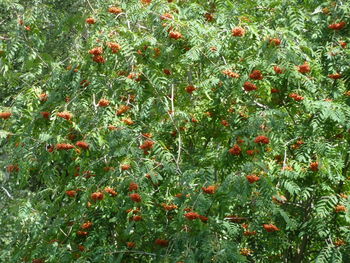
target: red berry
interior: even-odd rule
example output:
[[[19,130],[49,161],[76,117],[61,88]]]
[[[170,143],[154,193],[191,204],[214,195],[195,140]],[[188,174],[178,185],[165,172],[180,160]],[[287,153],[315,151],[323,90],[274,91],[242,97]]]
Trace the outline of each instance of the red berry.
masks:
[[[76,146],[83,149],[89,149],[89,144],[83,141],[78,141],[77,143],[76,141]]]
[[[319,162],[311,162],[310,165],[310,170],[315,171],[315,172],[319,170],[318,163]]]
[[[255,143],[268,144],[269,142],[269,138],[265,136],[261,135],[259,136],[257,136],[254,141]]]
[[[276,225],[270,224],[263,224],[263,228],[268,232],[270,232],[279,231],[280,229],[275,226]]]
[[[99,200],[103,200],[104,196],[105,195],[101,192],[95,192],[91,194],[91,199],[93,199],[95,201]]]
[[[96,22],[97,21],[93,18],[87,18],[86,21],[86,23],[91,24],[95,24]]]
[[[216,190],[217,187],[213,185],[212,186],[204,187],[202,187],[203,192],[207,194],[214,194]]]
[[[194,212],[189,212],[183,215],[185,216],[185,217],[190,220],[199,219],[200,217],[200,215],[198,213]]]
[[[0,112],[0,118],[2,119],[6,119],[11,118],[9,117],[13,114],[10,112]]]
[[[298,67],[298,71],[301,73],[308,73],[312,70],[311,69],[308,63],[306,61],[303,65],[299,65]]]
[[[232,36],[239,37],[244,36],[245,34],[245,30],[241,27],[237,27],[233,28],[231,32],[232,32]]]
[[[241,153],[241,149],[239,145],[235,144],[230,150],[229,148],[229,153],[233,155],[240,155]]]
[[[141,200],[142,200],[140,195],[136,193],[131,194],[129,195],[132,201],[137,202],[141,202]]]
[[[259,177],[254,174],[250,175],[247,175],[246,178],[249,182],[250,183],[252,184],[253,183],[260,180],[260,177]]]
[[[250,73],[249,78],[256,80],[262,80],[263,78],[263,76],[260,70],[253,70],[251,74]]]
[[[245,88],[243,89],[249,92],[250,91],[257,90],[257,86],[250,82],[246,81],[243,86]]]

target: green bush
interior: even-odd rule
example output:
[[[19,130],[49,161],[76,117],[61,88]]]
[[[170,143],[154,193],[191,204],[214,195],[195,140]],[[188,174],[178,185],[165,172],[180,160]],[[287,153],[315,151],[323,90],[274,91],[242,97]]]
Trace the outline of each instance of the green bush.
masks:
[[[7,262],[224,262],[350,262],[349,166],[350,119],[350,51],[346,44],[350,39],[350,3],[345,1],[249,0],[245,1],[223,0],[193,1],[177,0],[62,1],[44,0],[3,0],[0,4],[0,209],[0,258]]]

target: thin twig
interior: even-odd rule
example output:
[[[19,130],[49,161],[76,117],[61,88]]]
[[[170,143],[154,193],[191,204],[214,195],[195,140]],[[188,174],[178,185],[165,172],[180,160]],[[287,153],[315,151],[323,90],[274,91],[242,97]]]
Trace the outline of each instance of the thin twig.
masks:
[[[178,149],[178,154],[177,158],[176,162],[178,166],[180,161],[181,155],[181,135],[179,131],[178,144],[179,144]]]
[[[127,24],[129,30],[131,30],[130,21],[129,22],[128,17],[126,13],[121,13],[117,15],[116,18],[116,20],[119,16],[124,15],[125,15]]]
[[[290,113],[286,106],[284,106],[285,109],[287,113],[293,122],[296,127],[297,125],[297,124],[293,117]]]
[[[283,165],[282,169],[283,169],[287,166],[286,162],[287,164],[287,147],[289,144],[290,143],[298,138],[297,136],[296,138],[294,138],[290,140],[284,144],[285,149],[284,156]]]
[[[89,6],[94,13],[95,11],[92,6],[90,2],[88,1],[90,0],[86,0]]]
[[[265,109],[269,109],[269,107],[256,101],[253,101],[256,105]]]
[[[172,84],[171,89],[171,111],[169,115],[173,122],[176,130],[177,130],[178,136],[178,152],[177,159],[175,160],[178,170],[181,172],[179,165],[180,160],[181,156],[181,134],[179,129],[175,123],[174,119],[173,117],[175,113],[174,98],[174,84]]]
[[[171,116],[174,116],[175,111],[174,104],[174,86],[172,83],[171,92]]]
[[[73,227],[73,225],[72,225],[69,230],[68,235],[67,233],[68,237],[72,231]]]
[[[199,191],[195,200],[192,206],[193,207],[195,207],[196,204],[199,198],[199,197],[202,193],[203,192]],[[203,186],[204,187],[207,183],[209,181],[205,181],[202,185],[201,188],[201,190]]]
[[[83,90],[82,90],[75,96],[71,99],[70,100],[66,105],[67,106],[76,99],[78,98],[78,96],[82,94],[87,88],[86,86]]]
[[[285,147],[284,157],[282,170],[284,170],[285,166],[286,168],[287,154],[287,147]]]
[[[227,65],[227,63],[224,57],[222,55],[222,58],[224,62],[225,65]]]
[[[9,198],[13,200],[14,199],[12,195],[10,194],[6,188],[2,186],[1,188],[2,188]]]
[[[116,251],[108,253],[108,254],[123,253],[131,253],[140,254],[147,255],[156,256],[156,254],[142,251],[124,250],[126,251]],[[164,255],[159,255],[162,256]]]
[[[27,46],[32,50],[39,59],[43,62],[46,67],[47,67],[49,66],[41,56],[40,56],[38,51],[37,51],[28,44]],[[23,35],[25,39],[27,44],[29,42],[25,34],[23,34]]]
[[[68,236],[60,227],[59,229],[67,238]]]
[[[93,104],[95,112],[97,112],[97,106],[96,101],[95,94],[93,94]]]
[[[188,81],[191,85],[192,83],[192,72],[190,68],[187,72],[188,77]]]

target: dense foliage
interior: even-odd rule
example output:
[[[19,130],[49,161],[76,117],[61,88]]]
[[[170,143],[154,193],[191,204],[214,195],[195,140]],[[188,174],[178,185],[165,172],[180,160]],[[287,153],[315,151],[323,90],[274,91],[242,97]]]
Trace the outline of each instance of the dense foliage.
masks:
[[[167,0],[122,0],[116,1],[70,0],[1,0],[0,5],[0,111],[0,258],[8,262],[320,262],[350,262],[349,166],[350,119],[350,51],[347,44],[350,40],[350,5],[347,1],[299,0]]]

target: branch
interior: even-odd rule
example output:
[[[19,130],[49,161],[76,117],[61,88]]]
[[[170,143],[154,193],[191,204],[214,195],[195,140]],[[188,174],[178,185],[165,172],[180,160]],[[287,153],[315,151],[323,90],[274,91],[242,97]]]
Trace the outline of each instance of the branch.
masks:
[[[181,156],[181,134],[179,131],[178,144],[179,142],[178,151],[177,159],[176,161],[178,167],[179,165],[180,160]]]
[[[286,106],[284,106],[284,107],[287,112],[287,113],[292,120],[295,126],[297,126],[297,124],[294,119],[293,117],[288,110]]]
[[[285,147],[284,157],[282,169],[283,171],[285,167],[286,167],[287,155],[287,147]]]
[[[174,104],[174,86],[172,83],[171,92],[171,114],[170,112],[171,117],[174,116],[175,111]]]
[[[78,94],[74,96],[66,105],[67,106],[72,103],[72,101],[76,100],[79,96],[81,94],[88,88],[86,87],[78,93],[76,93]]]
[[[90,0],[86,0],[89,6],[94,13],[95,11],[92,6],[90,2],[88,1]]]
[[[304,254],[308,243],[308,236],[304,235],[302,239],[302,243],[300,249],[298,249],[298,252],[296,256],[294,261],[292,261],[296,263],[303,262],[303,260],[305,256]]]
[[[122,251],[117,251],[108,253],[108,254],[123,253],[129,253],[140,254],[153,256],[157,256],[156,254],[142,251],[125,250],[124,250]],[[162,255],[161,255],[159,256],[164,256]]]
[[[0,36],[0,40],[10,40],[10,38],[5,36]]]
[[[142,25],[138,24],[137,23],[138,28],[144,29],[148,31],[150,30],[146,27]]]
[[[224,62],[225,65],[227,65],[227,63],[224,57],[222,55],[222,58]]]
[[[192,83],[192,73],[191,68],[187,71],[188,81],[191,85]]]
[[[68,236],[60,227],[59,229],[67,238]]]
[[[345,177],[346,177],[346,173],[347,173],[350,166],[350,162],[349,161],[350,156],[349,151],[347,151],[345,156],[344,165],[344,166],[342,170],[342,176]],[[338,193],[339,195],[342,191],[343,186],[344,182],[344,180],[341,180],[338,185]]]
[[[309,241],[309,237],[307,233],[303,233],[305,234],[302,237],[302,242],[300,246],[297,250],[297,252],[294,258],[293,262],[298,263],[304,262],[303,261],[305,257],[305,252],[307,252],[307,246]],[[310,211],[312,207],[312,203],[313,199],[312,196],[308,201],[303,212],[303,217],[302,222],[306,222],[311,214]]]
[[[50,67],[49,66],[44,59],[40,56],[39,52],[32,47],[28,44],[27,46],[32,50],[35,54],[43,63],[46,67]],[[27,44],[29,41],[25,34],[23,34],[24,38],[26,41]]]
[[[268,108],[269,110],[269,107],[256,101],[253,101],[256,105],[263,108],[267,110]]]
[[[178,136],[178,153],[176,161],[177,167],[179,167],[179,163],[181,156],[181,135],[180,131],[176,125],[175,126],[176,130],[177,128]],[[171,90],[171,110],[170,117],[173,117],[175,112],[174,101],[174,86],[172,83]]]
[[[284,169],[286,167],[287,155],[287,148],[288,144],[297,139],[299,137],[295,137],[297,138],[294,138],[290,140],[284,144],[285,149],[284,156],[283,165],[282,169]]]
[[[97,112],[97,106],[96,102],[95,93],[93,95],[93,104],[95,112]]]
[[[349,159],[350,155],[349,156],[349,151],[347,151],[345,157],[343,170],[342,168],[342,174],[345,178],[348,169],[350,165]]]
[[[6,193],[9,198],[13,200],[14,198],[13,197],[8,191],[5,187],[1,186],[1,187],[5,193]]]

